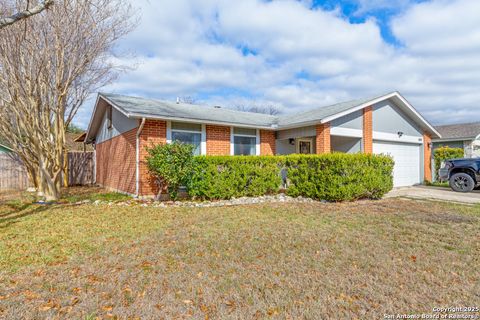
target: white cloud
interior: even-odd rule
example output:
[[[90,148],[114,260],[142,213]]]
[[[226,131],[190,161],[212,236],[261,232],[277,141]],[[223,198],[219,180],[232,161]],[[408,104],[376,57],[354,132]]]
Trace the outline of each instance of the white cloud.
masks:
[[[120,44],[122,48],[137,52],[139,58],[125,60],[126,64],[139,63],[138,68],[122,77],[119,81],[105,90],[173,100],[176,96],[195,96],[207,103],[227,105],[250,99],[256,103],[275,104],[289,111],[315,107],[353,98],[363,97],[395,90],[401,91],[417,109],[433,122],[480,120],[480,108],[476,105],[480,100],[480,28],[475,21],[480,21],[480,3],[472,0],[445,1],[441,0],[418,4],[408,3],[408,8],[391,22],[393,33],[403,45],[400,49],[389,45],[382,39],[379,28],[373,19],[359,24],[351,24],[337,11],[310,10],[309,1],[288,0],[268,2],[257,0],[230,1],[226,0],[159,0],[149,1],[139,1],[143,14],[141,26]],[[91,111],[91,106],[81,110],[77,121],[86,127]],[[245,55],[241,52],[247,48],[253,53]],[[377,1],[375,5],[381,7],[385,1]]]

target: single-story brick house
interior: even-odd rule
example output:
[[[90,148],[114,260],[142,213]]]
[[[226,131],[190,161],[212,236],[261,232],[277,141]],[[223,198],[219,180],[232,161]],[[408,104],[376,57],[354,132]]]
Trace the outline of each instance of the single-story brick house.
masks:
[[[442,138],[433,139],[433,150],[443,146],[448,146],[452,148],[459,148],[464,149],[464,155],[468,158],[480,157],[480,121],[475,123],[467,123],[438,126],[435,127],[437,131],[441,134]]]
[[[194,144],[198,155],[281,155],[297,153],[318,154],[333,152],[354,153],[358,152],[391,154],[395,159],[394,186],[408,186],[418,184],[431,179],[431,139],[441,137],[437,130],[422,117],[400,93],[394,92],[385,95],[326,106],[295,114],[276,116],[238,111],[217,107],[200,106],[103,93],[99,93],[86,137],[86,143],[94,143],[96,152],[96,182],[108,188],[138,196],[153,196],[156,192],[156,187],[148,172],[145,162],[146,152],[145,148],[151,144],[168,143],[175,140]]]

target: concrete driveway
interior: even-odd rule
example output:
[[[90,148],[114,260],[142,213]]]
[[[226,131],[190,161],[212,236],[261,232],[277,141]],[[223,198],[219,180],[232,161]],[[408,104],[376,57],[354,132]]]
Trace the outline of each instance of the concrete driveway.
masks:
[[[386,195],[385,198],[404,197],[419,199],[434,200],[444,201],[468,204],[480,204],[480,191],[476,190],[470,193],[459,193],[455,192],[448,188],[433,187],[421,186],[413,186],[415,187],[396,188]]]

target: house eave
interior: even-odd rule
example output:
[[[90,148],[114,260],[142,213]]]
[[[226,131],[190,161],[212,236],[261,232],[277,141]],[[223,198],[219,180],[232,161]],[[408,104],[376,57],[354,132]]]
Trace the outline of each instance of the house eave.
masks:
[[[448,138],[432,139],[432,142],[447,142],[462,141],[460,142],[467,141],[471,141],[476,140],[476,137],[461,137],[459,138]]]
[[[144,118],[152,120],[159,120],[174,121],[191,123],[213,125],[228,126],[232,126],[236,127],[257,129],[270,130],[276,130],[279,128],[274,126],[254,125],[250,125],[242,123],[228,122],[224,122],[207,120],[190,118],[173,117],[163,116],[158,116],[147,114],[135,113],[131,113],[126,116],[134,119],[140,119]]]

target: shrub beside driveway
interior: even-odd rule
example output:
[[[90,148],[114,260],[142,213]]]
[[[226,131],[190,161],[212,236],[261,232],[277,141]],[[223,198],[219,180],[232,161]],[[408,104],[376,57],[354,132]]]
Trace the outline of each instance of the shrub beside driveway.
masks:
[[[15,205],[0,205],[0,311],[0,318],[93,318],[97,317],[142,318],[266,318],[378,318],[385,313],[429,313],[434,306],[473,305],[478,299],[478,260],[480,229],[480,207],[469,207],[409,200],[390,199],[386,200],[335,204],[308,203],[302,204],[270,204],[217,208],[165,208],[80,205],[62,205],[52,208]]]

